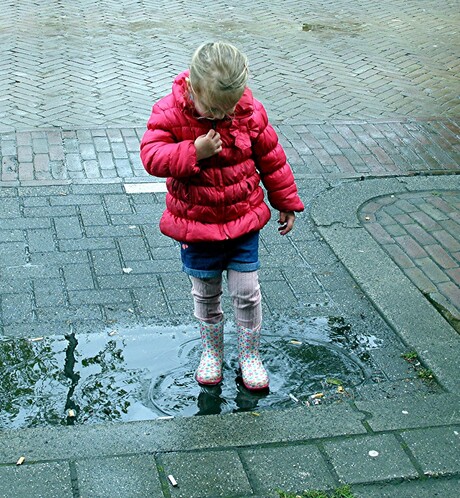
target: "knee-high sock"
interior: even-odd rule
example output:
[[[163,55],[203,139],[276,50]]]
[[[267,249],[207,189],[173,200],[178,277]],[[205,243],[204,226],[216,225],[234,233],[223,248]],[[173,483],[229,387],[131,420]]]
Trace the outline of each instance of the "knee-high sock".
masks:
[[[257,271],[249,272],[240,272],[233,270],[228,270],[227,275],[229,292],[232,298],[236,321],[238,325],[251,329],[255,329],[260,327],[262,319],[261,294]]]
[[[203,279],[191,276],[192,288],[191,292],[194,299],[194,313],[195,317],[204,322],[212,324],[217,324],[222,320],[223,314],[221,306],[222,284],[222,276],[208,279]]]

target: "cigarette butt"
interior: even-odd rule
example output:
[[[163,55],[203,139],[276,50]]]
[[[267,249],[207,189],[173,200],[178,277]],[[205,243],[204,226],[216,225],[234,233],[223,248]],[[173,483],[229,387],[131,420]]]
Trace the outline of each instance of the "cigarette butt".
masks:
[[[290,343],[296,345],[301,345],[302,343],[301,341],[295,340],[291,340]]]
[[[319,399],[324,397],[324,393],[320,393],[322,392],[318,393],[317,393],[311,396],[312,399]]]
[[[157,420],[170,420],[174,418],[174,416],[161,416],[163,417],[158,417]]]
[[[36,342],[40,341],[44,339],[44,337],[35,337],[37,338],[32,338],[28,340],[31,342]]]
[[[23,456],[21,456],[16,463],[16,465],[22,465],[24,463],[25,459],[25,457]]]
[[[256,412],[251,412],[250,411],[251,415],[258,417],[260,416],[260,413]]]
[[[73,409],[69,409],[68,412],[68,416],[72,418],[74,418],[76,415],[74,410]]]
[[[177,487],[178,485],[175,479],[172,475],[168,475],[168,478],[171,483],[173,487]]]
[[[115,330],[113,330],[107,333],[109,334],[107,335],[112,336],[117,334],[117,331]]]
[[[294,394],[289,393],[289,397],[295,402],[298,403],[299,401],[300,400],[293,395]]]

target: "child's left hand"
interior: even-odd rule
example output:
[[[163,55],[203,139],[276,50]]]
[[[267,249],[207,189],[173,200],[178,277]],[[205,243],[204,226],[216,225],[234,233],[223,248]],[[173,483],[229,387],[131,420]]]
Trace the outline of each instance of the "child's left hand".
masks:
[[[293,211],[285,212],[281,212],[280,210],[279,214],[279,218],[278,223],[281,225],[278,229],[281,235],[285,235],[291,231],[293,227],[295,220],[295,214]]]

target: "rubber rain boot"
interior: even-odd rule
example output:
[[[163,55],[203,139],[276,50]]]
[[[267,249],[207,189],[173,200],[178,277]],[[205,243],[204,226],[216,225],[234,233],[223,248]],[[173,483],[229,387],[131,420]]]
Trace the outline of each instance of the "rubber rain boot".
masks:
[[[238,359],[242,374],[243,385],[250,390],[256,390],[267,389],[269,385],[268,375],[263,365],[259,355],[260,337],[261,332],[259,327],[255,329],[251,329],[238,325]]]
[[[201,357],[200,363],[196,372],[195,377],[198,383],[205,385],[216,385],[222,381],[223,344],[224,324],[223,320],[216,324],[211,324],[204,322],[200,322],[200,331],[203,350]]]

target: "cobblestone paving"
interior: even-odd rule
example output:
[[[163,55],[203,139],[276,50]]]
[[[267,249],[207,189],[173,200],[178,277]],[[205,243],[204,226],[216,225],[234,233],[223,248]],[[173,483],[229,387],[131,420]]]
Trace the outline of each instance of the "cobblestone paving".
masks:
[[[151,323],[157,321],[190,321],[193,314],[189,280],[182,273],[178,245],[160,233],[157,227],[164,205],[164,194],[144,193],[128,195],[121,184],[81,185],[2,188],[0,194],[2,230],[0,234],[0,288],[1,300],[0,333],[10,337],[72,333],[102,332],[113,323]],[[262,275],[264,308],[267,314],[302,315],[350,316],[356,311],[347,310],[348,303],[354,299],[365,307],[359,311],[367,316],[369,328],[385,328],[369,307],[364,305],[361,293],[347,292],[353,282],[327,247],[316,238],[306,220],[300,220],[299,225],[309,232],[300,231],[287,238],[281,238],[272,224],[262,234],[261,250],[264,268]],[[288,254],[293,264],[286,268],[282,264]],[[298,275],[299,267],[303,269],[302,278]]]
[[[371,123],[363,121],[299,124],[279,124],[276,128],[289,160],[296,176],[349,178],[365,176],[385,176],[399,174],[454,172],[459,170],[460,160],[460,128],[456,120],[434,120],[428,121],[407,120],[400,122],[377,122]],[[109,181],[159,181],[146,173],[139,159],[139,142],[145,127],[129,128],[118,128],[67,130],[49,129],[0,133],[0,155],[2,162],[0,181],[7,185],[30,185],[44,181],[55,182],[70,180],[75,182],[104,180]]]
[[[188,496],[277,496],[278,487],[298,493],[307,488],[333,488],[349,482],[356,497],[457,497],[459,482],[459,401],[454,392],[438,393],[444,387],[420,382],[415,371],[401,357],[407,346],[386,324],[315,227],[308,209],[315,198],[351,182],[356,191],[370,177],[425,175],[458,174],[460,163],[460,105],[459,12],[457,0],[387,0],[240,1],[188,2],[165,0],[87,0],[65,1],[4,0],[0,14],[0,158],[0,336],[29,338],[54,334],[98,332],[113,324],[186,321],[192,314],[188,283],[181,272],[176,245],[158,233],[157,222],[164,205],[163,182],[147,176],[139,161],[138,146],[152,103],[170,90],[172,78],[188,64],[193,49],[204,40],[223,38],[240,46],[249,56],[253,92],[266,106],[295,173],[307,210],[299,218],[295,232],[284,239],[269,227],[263,232],[261,248],[264,312],[267,317],[341,317],[354,331],[378,335],[385,347],[370,349],[373,385],[362,385],[353,401],[293,410],[95,426],[53,427],[2,432],[0,448],[0,495],[31,496]],[[459,276],[460,247],[459,190],[431,190],[373,197],[359,212],[361,222],[394,261],[454,327],[460,315]],[[158,193],[133,193],[128,187],[151,182]],[[170,487],[169,473],[177,477],[180,487]],[[27,457],[24,466],[14,465],[21,453]]]
[[[391,0],[381,3],[369,0],[347,1],[315,0],[307,3],[299,0],[278,1],[216,0],[210,10],[208,2],[179,2],[144,0],[111,0],[63,2],[58,1],[6,0],[0,13],[2,55],[0,61],[0,127],[8,129],[27,129],[52,126],[88,128],[107,125],[136,126],[146,121],[151,104],[170,90],[173,75],[185,68],[195,47],[204,40],[222,38],[238,44],[248,54],[251,64],[251,83],[256,95],[265,102],[272,120],[284,121],[289,120],[304,124],[306,120],[354,117],[364,119],[440,116],[456,116],[459,112],[459,10],[457,1],[444,1],[441,9],[438,1]]]
[[[373,236],[380,243],[409,278],[431,301],[456,329],[460,332],[460,191],[442,192],[432,191],[397,195],[378,198],[363,206],[360,215],[362,223]]]

